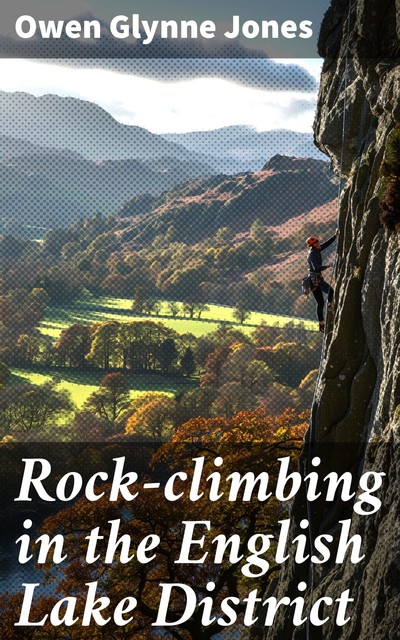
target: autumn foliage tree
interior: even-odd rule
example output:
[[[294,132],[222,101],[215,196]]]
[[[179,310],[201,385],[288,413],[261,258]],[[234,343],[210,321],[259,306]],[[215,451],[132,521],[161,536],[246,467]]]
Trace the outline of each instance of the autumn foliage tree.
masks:
[[[71,397],[66,390],[57,390],[53,382],[47,382],[40,386],[27,384],[15,385],[5,385],[0,392],[0,433],[4,434],[14,431],[23,431],[27,432],[36,431],[57,424],[58,420],[67,419],[74,407]]]
[[[99,389],[92,393],[84,404],[84,409],[91,412],[98,417],[103,419],[112,424],[114,424],[129,404],[130,394],[129,389],[124,376],[120,373],[110,373],[103,377],[100,382]]]
[[[179,406],[176,400],[163,393],[152,393],[150,392],[142,397],[137,404],[131,404],[132,414],[127,420],[125,430],[126,434],[139,437],[149,438],[156,441],[165,440],[169,437],[173,428],[178,422],[179,410]]]
[[[64,365],[68,363],[68,367],[78,367],[82,369],[86,367],[86,358],[90,350],[91,342],[90,343],[91,327],[87,325],[75,323],[66,329],[62,331],[59,339],[56,345],[56,350],[60,360]]]
[[[166,501],[162,491],[146,491],[140,481],[134,485],[138,495],[133,501],[109,502],[107,495],[109,487],[102,485],[107,494],[95,502],[88,502],[82,499],[48,518],[43,525],[43,531],[51,537],[61,533],[64,539],[64,551],[69,560],[57,566],[49,562],[45,568],[49,576],[57,574],[57,597],[73,594],[79,599],[75,615],[81,616],[88,583],[96,581],[102,594],[106,594],[111,602],[110,608],[129,594],[138,600],[129,625],[117,627],[112,621],[103,628],[93,625],[85,628],[79,624],[68,629],[68,639],[158,640],[161,630],[152,624],[157,618],[161,583],[179,583],[191,586],[198,601],[210,594],[205,587],[211,580],[215,585],[212,595],[216,612],[223,598],[239,597],[234,606],[239,621],[234,630],[240,632],[240,618],[244,609],[243,599],[254,588],[263,593],[269,580],[280,568],[273,562],[274,541],[266,556],[270,564],[269,570],[261,575],[246,574],[243,569],[249,558],[248,540],[254,535],[267,532],[277,538],[278,522],[286,515],[283,506],[274,498],[258,499],[256,490],[246,499],[240,490],[235,500],[228,500],[229,474],[268,472],[272,489],[276,479],[279,456],[298,456],[306,426],[306,416],[287,411],[274,419],[261,410],[249,412],[241,412],[230,418],[195,418],[175,429],[170,442],[163,444],[154,455],[149,469],[168,469],[168,473],[184,472],[176,486],[176,492],[182,494],[178,500]],[[208,625],[202,626],[202,608],[197,607],[190,618],[178,624],[162,628],[162,637],[168,640],[208,640],[222,632],[216,618]],[[193,558],[202,561],[177,563],[186,521],[208,521],[213,525],[210,535],[203,528],[204,540],[201,549],[196,546],[191,552]],[[20,596],[6,596],[0,602],[0,623],[3,638],[13,638],[14,624]],[[112,563],[104,563],[110,528],[116,519],[119,523],[118,537],[130,546],[131,560],[120,562],[121,544]],[[156,534],[160,541],[150,562],[138,562],[136,556],[138,546],[144,537]],[[185,608],[184,598],[178,590],[173,589],[168,610],[169,622],[179,621]],[[188,490],[194,471],[193,458],[204,460],[197,500],[189,499]],[[87,535],[98,526],[97,559],[90,564],[85,561]],[[47,626],[43,628],[29,628],[29,639],[40,640],[44,637],[59,638],[59,630]],[[210,500],[210,475],[218,469],[221,473],[220,499]],[[42,616],[51,603],[49,596],[42,593],[33,606],[33,615]],[[226,543],[221,560],[216,561],[214,538],[219,534]],[[229,539],[239,540],[238,556],[231,560]],[[144,482],[157,478],[149,470]],[[215,460],[220,455],[224,463],[216,467]],[[100,461],[96,452],[96,470]]]

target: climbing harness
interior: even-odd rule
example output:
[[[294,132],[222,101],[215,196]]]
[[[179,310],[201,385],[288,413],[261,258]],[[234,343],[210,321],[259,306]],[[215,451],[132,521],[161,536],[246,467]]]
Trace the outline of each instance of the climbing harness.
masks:
[[[304,295],[308,296],[311,290],[311,285],[310,276],[308,275],[306,276],[304,276],[301,282],[302,292]]]
[[[314,292],[320,284],[322,278],[320,274],[316,273],[309,273],[308,275],[304,276],[301,282],[302,292],[304,295],[308,296],[310,292]]]

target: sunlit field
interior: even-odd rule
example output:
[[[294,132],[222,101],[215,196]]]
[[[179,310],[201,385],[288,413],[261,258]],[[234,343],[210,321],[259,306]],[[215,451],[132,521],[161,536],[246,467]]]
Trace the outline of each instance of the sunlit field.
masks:
[[[145,315],[135,316],[132,312],[132,299],[103,297],[94,299],[86,299],[69,307],[60,307],[50,308],[40,326],[41,332],[57,339],[63,330],[75,323],[89,324],[114,320],[119,322],[142,321],[150,320],[163,323],[164,325],[173,329],[180,334],[191,333],[197,337],[213,332],[222,323],[234,326],[241,329],[244,333],[249,334],[264,321],[265,325],[282,327],[292,322],[309,330],[315,330],[315,322],[285,316],[256,312],[252,312],[248,319],[242,324],[234,320],[233,315],[234,307],[208,304],[209,310],[203,312],[200,319],[185,318],[181,316],[173,318],[169,312],[167,303],[163,301],[159,315]]]
[[[57,384],[57,388],[69,391],[74,402],[79,410],[91,393],[98,389],[99,383],[107,372],[85,372],[64,368],[60,371],[53,369],[40,368],[40,373],[34,370],[29,370],[14,368],[13,372],[12,382],[16,384],[28,381],[33,384],[40,385],[53,380]],[[197,381],[172,376],[140,374],[124,374],[132,398],[146,391],[162,392],[172,396],[181,390],[188,390],[198,385]]]

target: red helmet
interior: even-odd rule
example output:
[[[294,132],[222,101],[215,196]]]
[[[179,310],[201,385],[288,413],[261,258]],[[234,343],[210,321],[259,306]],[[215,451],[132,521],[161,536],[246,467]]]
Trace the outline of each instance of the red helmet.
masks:
[[[307,246],[311,247],[318,242],[319,242],[319,238],[314,236],[311,236],[307,238],[306,242]]]

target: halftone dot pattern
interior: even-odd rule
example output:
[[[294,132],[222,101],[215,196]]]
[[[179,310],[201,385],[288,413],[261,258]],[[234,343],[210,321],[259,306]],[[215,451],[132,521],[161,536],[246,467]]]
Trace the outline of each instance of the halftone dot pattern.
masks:
[[[169,82],[174,82],[192,78],[216,78],[225,79],[246,86],[262,90],[284,91],[315,92],[317,88],[317,84],[314,78],[301,65],[292,63],[283,64],[277,61],[266,58],[229,58],[207,59],[185,58],[133,59],[86,59],[70,59],[53,61],[57,64],[64,64],[81,68],[103,68]]]
[[[10,94],[0,93],[0,127],[2,156],[3,188],[0,194],[0,209],[5,212],[10,231],[21,230],[30,225],[53,229],[101,213],[109,215],[124,207],[124,216],[134,215],[137,201],[127,204],[133,195],[150,193],[160,206],[169,198],[160,199],[162,193],[179,187],[182,199],[204,198],[204,206],[188,211],[178,202],[173,207],[174,222],[178,221],[179,237],[172,239],[193,244],[227,226],[235,235],[246,234],[256,218],[271,227],[283,225],[290,236],[291,220],[295,233],[303,233],[301,218],[307,212],[332,202],[337,192],[329,170],[312,144],[310,136],[279,131],[259,133],[247,127],[230,127],[214,132],[199,132],[188,135],[158,136],[139,127],[122,125],[97,105],[76,99],[47,95],[38,98],[22,93]],[[165,61],[154,71],[154,61],[140,61],[140,73],[150,76],[156,74],[169,82],[181,77],[209,77],[213,75],[261,89],[288,91],[315,91],[315,82],[295,65],[286,66],[258,60],[230,60],[226,62],[193,59],[175,61],[169,68]],[[279,282],[275,302],[275,310],[288,313],[284,290],[287,283],[297,287],[306,267],[306,251],[299,252],[294,264],[284,250],[264,278]],[[150,215],[138,229],[138,237],[150,241],[157,235],[166,235],[173,218],[170,210],[159,216]],[[32,581],[32,575],[21,572],[8,576],[7,589],[18,591],[23,580]],[[110,66],[126,73],[133,73],[130,60],[113,61]],[[335,210],[332,206],[322,217],[322,223],[333,222]],[[286,395],[279,387],[273,397],[279,408]],[[314,160],[283,160],[282,156],[314,156]],[[47,443],[50,450],[55,452],[60,445]],[[306,100],[296,108],[311,108]],[[215,195],[206,202],[205,190]],[[217,193],[228,194],[229,198],[220,200]],[[81,66],[79,59],[67,63]],[[317,223],[321,222],[317,214],[313,217]]]
[[[48,150],[43,161],[38,163],[34,151],[26,159],[25,166],[8,176],[9,189],[0,202],[11,218],[31,217],[31,211],[35,212],[35,223],[49,228],[98,213],[112,214],[134,194],[146,192],[157,194],[177,184],[216,172],[235,173],[239,171],[259,169],[271,154],[269,148],[272,142],[274,151],[294,155],[315,155],[316,151],[309,139],[304,150],[304,136],[294,134],[289,141],[286,131],[271,132],[268,137],[253,135],[250,142],[245,140],[250,132],[238,130],[234,144],[229,140],[224,162],[208,162],[226,145],[224,138],[232,138],[233,128],[221,131],[215,141],[205,135],[203,141],[200,136],[195,149],[177,137],[173,142],[154,135],[142,128],[124,126],[117,122],[105,111],[91,103],[69,98],[47,95],[38,98],[22,93],[0,95],[1,116],[0,132],[4,135],[38,145],[37,153],[43,155],[43,146]],[[143,75],[160,77],[171,81],[181,77],[222,77],[262,89],[310,91],[315,88],[315,82],[307,72],[296,65],[282,65],[266,60],[143,60],[139,61],[119,60],[105,61],[71,60],[67,63],[85,67],[109,62],[112,68],[128,72],[134,67]],[[306,101],[299,108],[311,108],[313,104]],[[243,144],[250,145],[250,149],[243,149]],[[35,186],[35,178],[41,183]],[[30,179],[27,185],[27,172]]]
[[[30,225],[52,229],[101,213],[107,215],[117,212],[136,194],[150,193],[154,197],[180,184],[181,195],[188,199],[201,195],[206,190],[230,194],[227,200],[208,201],[191,215],[177,203],[173,210],[174,220],[179,220],[179,236],[172,240],[193,244],[227,226],[235,234],[247,233],[251,224],[259,218],[270,227],[283,223],[288,230],[292,218],[295,230],[303,230],[299,221],[306,212],[332,201],[337,191],[327,168],[320,160],[300,161],[268,161],[271,155],[306,156],[321,157],[308,136],[280,131],[259,133],[246,127],[228,127],[215,132],[201,132],[185,135],[158,136],[139,127],[122,125],[97,105],[77,99],[46,95],[37,98],[25,93],[0,93],[4,183],[0,198],[1,211],[7,212],[6,224],[11,231]],[[210,60],[192,59],[174,61],[169,77],[166,61],[155,69],[154,60],[140,61],[139,70],[145,75],[157,74],[170,82],[180,76],[187,77],[216,75],[244,83],[246,69],[252,69],[248,83],[261,89],[312,91],[315,83],[295,65],[282,65],[261,60],[226,60]],[[306,267],[306,252],[300,253],[294,267],[283,251],[265,277],[284,285],[297,286]],[[171,212],[166,211],[162,216],[151,216],[139,229],[139,237],[148,241],[158,234],[165,235],[172,221]],[[112,61],[110,66],[130,73],[133,65],[129,60]],[[275,302],[275,308],[282,313],[290,313],[283,293]],[[214,172],[234,175],[241,171],[241,176],[210,177]],[[67,63],[87,67],[88,61],[73,60]],[[306,101],[297,108],[311,108]],[[332,224],[335,215],[330,209]]]
[[[185,32],[182,22],[186,21],[191,13],[199,14],[199,7],[191,7],[189,2],[185,3],[183,11],[176,6],[169,6],[168,27],[165,18],[165,6],[157,7],[157,3],[145,3],[153,5],[142,9],[136,4],[134,15],[126,16],[111,26],[111,16],[103,19],[101,6],[97,15],[90,16],[90,20],[97,24],[91,29],[88,24],[88,16],[80,14],[74,16],[74,20],[80,24],[80,33],[78,38],[70,38],[65,27],[70,17],[70,3],[65,2],[64,23],[55,36],[55,29],[49,34],[48,21],[62,19],[63,5],[62,0],[58,4],[58,15],[51,15],[51,7],[48,8],[47,21],[38,22],[43,19],[29,2],[24,13],[21,5],[8,7],[8,20],[15,28],[18,19],[24,14],[31,17],[22,21],[18,28],[0,36],[0,53],[3,57],[46,58],[166,58],[207,58],[211,59],[222,58],[309,58],[317,56],[318,27],[330,0],[306,1],[303,7],[301,1],[287,0],[282,12],[282,2],[270,0],[261,13],[257,3],[242,9],[239,21],[239,29],[235,35],[229,36],[234,21],[231,3],[219,2],[216,13],[212,7],[204,18],[213,23],[214,29],[211,37],[204,36],[200,28]],[[297,18],[303,13],[303,18],[310,21],[308,34],[304,34],[301,24],[303,20],[297,19],[294,25],[295,33],[287,37],[283,26],[292,10]],[[160,16],[156,21],[148,15],[148,8]],[[250,31],[241,29],[244,23],[250,24],[249,19],[252,24]],[[149,21],[155,30],[149,35]],[[203,21],[196,19],[198,28]],[[139,18],[136,24],[134,16]]]

